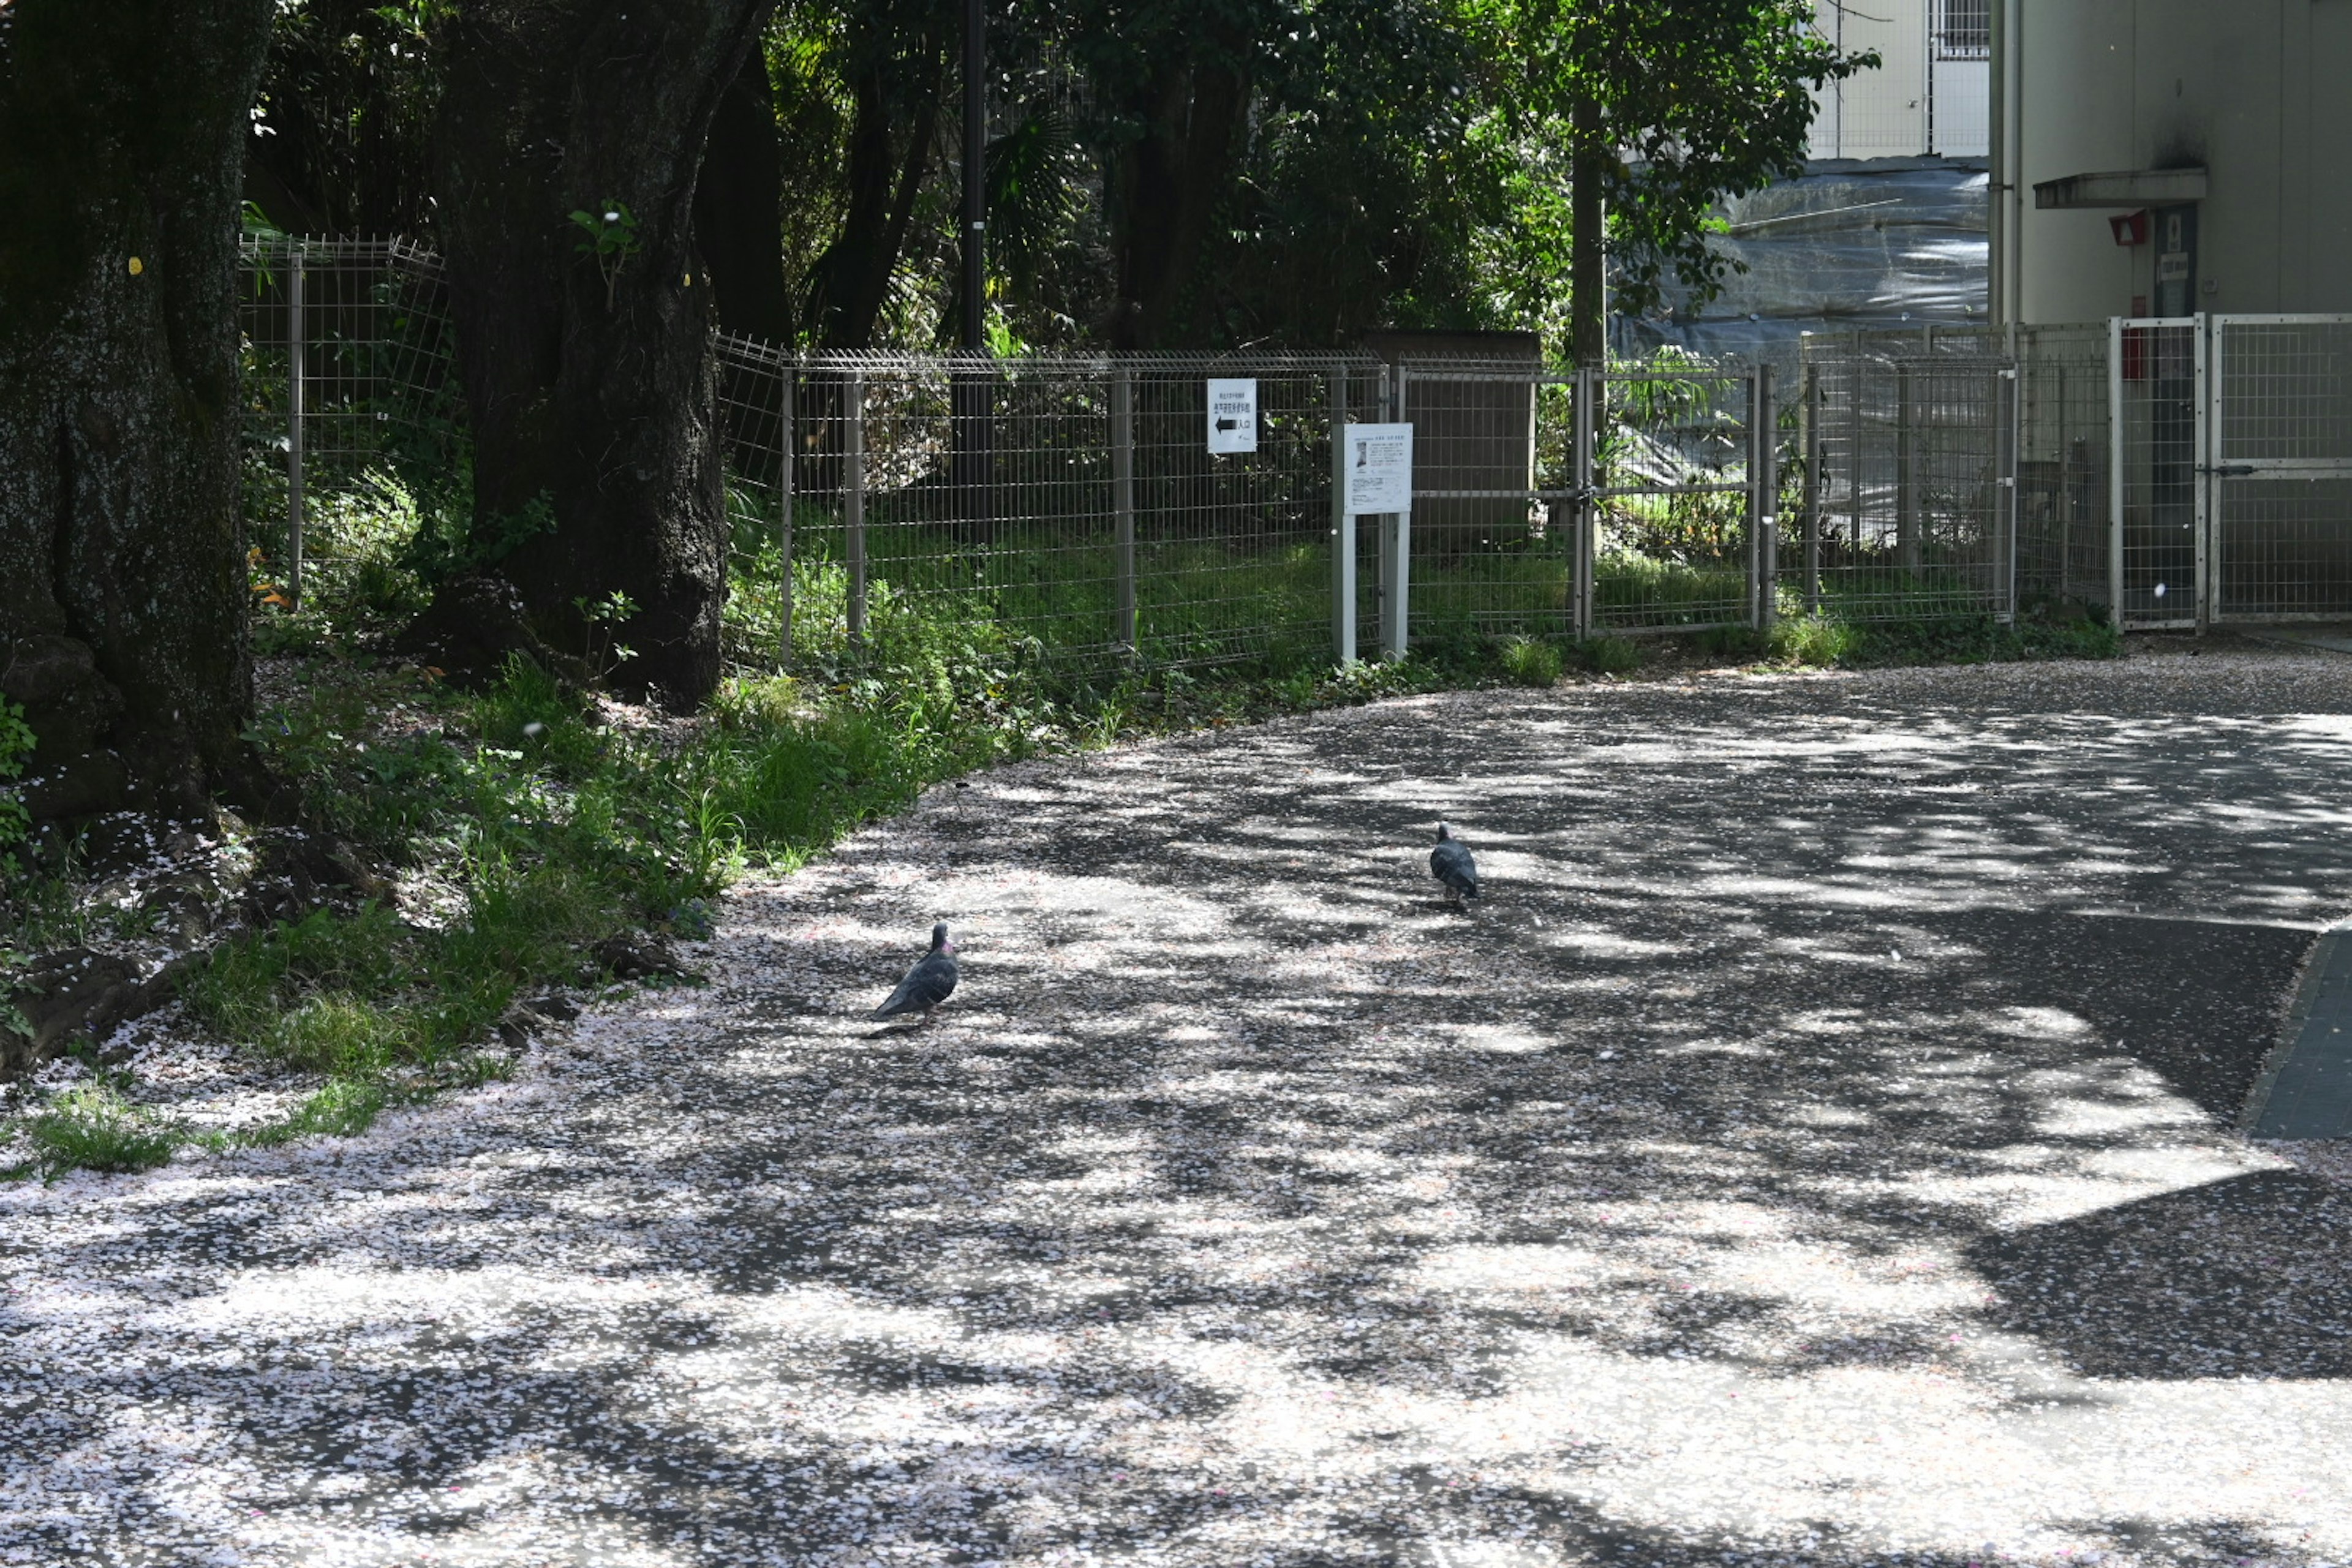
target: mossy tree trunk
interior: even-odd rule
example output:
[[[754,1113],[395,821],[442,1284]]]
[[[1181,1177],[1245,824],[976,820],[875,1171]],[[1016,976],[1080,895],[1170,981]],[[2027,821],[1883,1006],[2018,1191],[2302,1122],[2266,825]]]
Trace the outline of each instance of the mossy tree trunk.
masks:
[[[501,564],[551,643],[584,649],[589,637],[573,603],[624,592],[638,607],[616,637],[638,651],[616,679],[678,706],[692,704],[718,682],[727,528],[716,420],[713,292],[701,274],[691,216],[706,136],[773,0],[478,0],[457,8],[435,40],[444,73],[436,181],[463,376],[474,432],[476,528],[495,530],[542,500],[552,504],[553,530],[525,537]],[[580,248],[591,237],[568,216],[626,212],[607,228],[618,247],[600,259]]]
[[[20,0],[0,8],[0,694],[23,704],[41,743],[27,776],[27,803],[39,819],[68,819],[128,807],[188,816],[205,811],[211,793],[239,775],[251,689],[238,484],[237,236],[244,142],[273,16],[273,0]]]

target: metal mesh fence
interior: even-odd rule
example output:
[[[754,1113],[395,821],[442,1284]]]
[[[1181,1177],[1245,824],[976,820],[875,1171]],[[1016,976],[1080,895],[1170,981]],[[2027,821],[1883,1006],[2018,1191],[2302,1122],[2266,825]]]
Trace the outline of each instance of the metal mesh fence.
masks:
[[[2020,601],[2057,600],[2105,605],[2108,597],[2107,543],[2108,390],[2106,331],[2098,325],[2051,325],[2015,328],[2013,363],[2019,374],[2016,468],[2017,574]]]
[[[2211,441],[2209,577],[2213,618],[2238,622],[2352,615],[2352,318],[2211,317],[2207,427]]]
[[[2110,428],[2110,574],[2113,599],[2123,625],[2146,626],[2192,626],[2200,623],[2205,490],[2197,473],[2205,442],[2202,384],[2204,341],[2200,321],[2185,319],[2121,320],[2111,324],[2110,387],[2117,409]]]
[[[1906,334],[1892,341],[1849,341],[1843,353],[1821,353],[1810,344],[1807,449],[1818,476],[1800,531],[1802,595],[1806,606],[1853,618],[2009,611],[2012,605],[2016,538],[2007,464],[2012,440],[2016,365],[1983,336],[1916,337]]]
[[[1802,496],[1791,507],[1790,563],[1782,581],[1803,604],[1856,619],[1957,613],[2013,614],[2020,606],[2061,599],[2104,605],[2109,595],[2108,333],[2104,326],[2070,324],[2001,328],[1936,328],[1808,339],[1801,428]]]
[[[879,656],[904,668],[1010,659],[1194,665],[1236,660],[1321,661],[1352,626],[1357,657],[1458,638],[1666,632],[1750,624],[1800,605],[1853,619],[2017,611],[2040,597],[2112,605],[2130,626],[2352,615],[2352,318],[2219,317],[2054,327],[1959,329],[1808,339],[1801,384],[1776,388],[1768,371],[1683,360],[1568,374],[1532,363],[1397,362],[1350,356],[1073,356],[994,361],[898,354],[809,359],[739,337],[719,341],[719,396],[733,563],[727,647],[740,667],[840,667]],[[446,290],[437,258],[403,241],[250,240],[239,310],[245,342],[246,493],[257,587],[398,606],[467,542],[468,464]],[[1334,430],[1343,423],[1404,421],[1417,432],[1413,506],[1405,521],[1337,518]],[[1248,377],[1258,399],[1255,451],[1209,451],[1205,381]]]
[[[1352,624],[1356,656],[1399,651],[1403,640],[1689,628],[1753,618],[1755,537],[1754,374],[1691,364],[1591,379],[1580,435],[1579,379],[1530,363],[1382,362],[1354,356],[1072,356],[997,361],[900,354],[802,358],[768,343],[722,335],[716,375],[731,552],[727,648],[738,666],[841,668],[856,659],[940,668],[981,659],[1129,660],[1160,666],[1329,658]],[[467,456],[446,289],[437,258],[403,242],[271,240],[247,252],[247,491],[260,578],[293,596],[383,598],[404,567],[412,585],[465,540]],[[1417,429],[1415,501],[1401,552],[1396,520],[1336,517],[1333,433],[1339,424],[1401,420]],[[1257,394],[1256,450],[1213,456],[1206,447],[1205,380],[1249,377]]]
[[[1573,377],[1529,363],[1409,361],[1395,368],[1394,407],[1414,428],[1414,498],[1411,522],[1410,620],[1414,637],[1438,641],[1511,636],[1558,637],[1575,633],[1576,505]]]
[[[402,240],[340,240],[326,244],[271,237],[247,241],[238,314],[244,346],[245,498],[257,578],[293,598],[306,592],[333,596],[367,589],[370,575],[390,581],[401,562],[431,546],[450,507],[463,505],[462,404],[452,373],[455,355],[446,286],[437,257]]]
[[[1329,647],[1332,584],[1331,421],[1370,417],[1378,381],[1347,360],[1298,358],[1233,362],[1153,357],[986,360],[868,354],[797,363],[761,345],[732,340],[722,348],[722,415],[728,436],[738,600],[730,616],[740,660],[786,658],[836,665],[855,651],[933,659],[984,653],[1067,659],[1131,657],[1162,667],[1319,653]],[[1246,374],[1257,384],[1256,451],[1213,457],[1205,448],[1204,379]]]
[[[1589,376],[1593,400],[1592,491],[1596,508],[1588,621],[1594,630],[1622,635],[1751,624],[1759,611],[1759,518],[1769,513],[1769,463],[1776,430],[1762,372],[1667,365]]]

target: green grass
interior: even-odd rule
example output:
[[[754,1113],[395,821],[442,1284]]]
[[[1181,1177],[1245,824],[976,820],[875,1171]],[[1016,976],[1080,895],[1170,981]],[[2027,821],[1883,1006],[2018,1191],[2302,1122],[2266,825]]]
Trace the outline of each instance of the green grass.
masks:
[[[1580,647],[1580,654],[1586,668],[1596,674],[1613,675],[1630,673],[1643,664],[1643,654],[1639,645],[1631,639],[1609,635],[1587,639]]]
[[[1520,636],[1505,641],[1498,649],[1498,662],[1505,675],[1517,685],[1546,689],[1557,683],[1564,672],[1565,654],[1559,645]]]
[[[101,1078],[58,1093],[23,1122],[24,1140],[33,1152],[30,1162],[0,1173],[0,1177],[38,1174],[49,1182],[75,1168],[119,1174],[148,1170],[168,1163],[186,1136],[174,1122],[125,1100],[113,1081]]]
[[[1747,578],[1744,567],[1706,566],[1619,553],[1601,555],[1595,562],[1593,578],[1593,617],[1597,624],[1650,627],[1699,625],[1744,618],[1747,605]]]
[[[2066,658],[2105,659],[2122,656],[2121,634],[2098,618],[2026,614],[2007,624],[1987,612],[1928,615],[1900,620],[1850,619],[1831,604],[1816,614],[1784,614],[1775,621],[1765,650],[1777,662],[1803,667],[1855,668],[1939,664],[1971,664]]]

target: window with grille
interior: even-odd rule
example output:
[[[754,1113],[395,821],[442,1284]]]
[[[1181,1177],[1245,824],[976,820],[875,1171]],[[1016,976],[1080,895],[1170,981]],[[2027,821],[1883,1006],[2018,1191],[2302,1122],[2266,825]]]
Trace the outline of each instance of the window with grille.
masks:
[[[1937,59],[1989,59],[1990,53],[1990,10],[1992,0],[1934,0],[1933,43]]]

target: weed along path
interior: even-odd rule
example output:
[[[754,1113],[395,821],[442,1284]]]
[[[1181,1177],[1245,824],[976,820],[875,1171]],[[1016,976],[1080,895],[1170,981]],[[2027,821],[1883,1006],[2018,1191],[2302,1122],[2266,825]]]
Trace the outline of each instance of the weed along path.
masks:
[[[2352,665],[2280,653],[1420,699],[989,774],[866,832],[808,872],[745,889],[700,957],[711,983],[595,1009],[510,1084],[387,1120],[367,1136],[0,1193],[0,1563],[1250,1564],[2294,1563],[2352,1562],[2352,1195],[2231,1131],[2315,931],[2352,905]],[[963,986],[927,1029],[866,1023],[940,917],[953,923]],[[1474,915],[1444,909],[1424,857],[1441,816],[1477,851],[1488,897]]]

